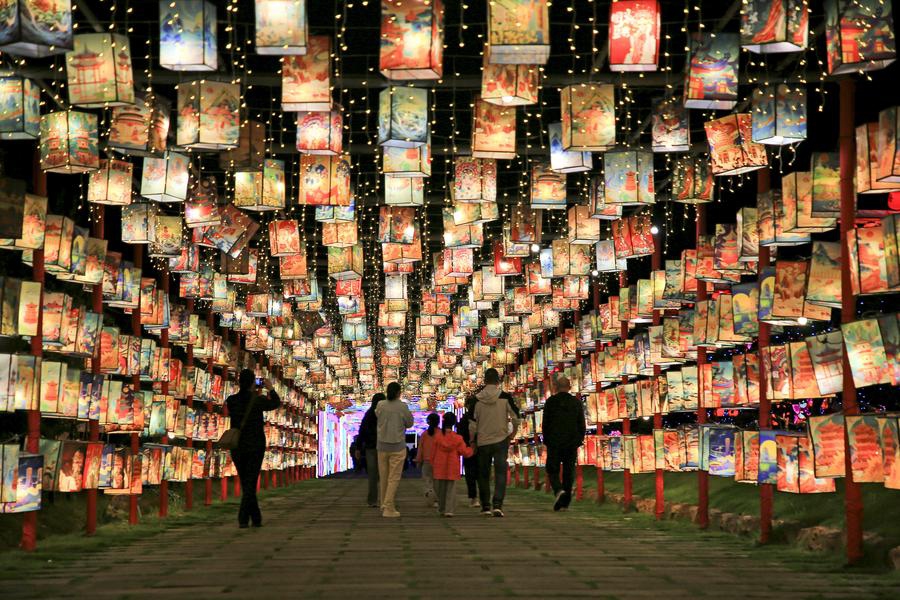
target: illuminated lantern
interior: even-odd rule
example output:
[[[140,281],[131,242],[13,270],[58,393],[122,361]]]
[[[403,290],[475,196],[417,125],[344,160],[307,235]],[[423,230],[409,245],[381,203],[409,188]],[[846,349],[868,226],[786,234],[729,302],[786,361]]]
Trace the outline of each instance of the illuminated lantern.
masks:
[[[646,151],[616,151],[604,153],[604,185],[605,203],[626,206],[632,205],[653,204],[655,200],[653,163],[653,154]]]
[[[806,49],[809,31],[809,20],[807,0],[744,0],[741,15],[741,46],[753,53],[773,53],[796,52]]]
[[[301,247],[299,225],[298,221],[293,219],[275,220],[269,222],[269,240],[271,256],[280,257],[297,255],[301,253]]]
[[[271,211],[284,209],[286,201],[284,161],[266,159],[263,164],[263,171],[239,171],[235,173],[234,206],[247,210],[260,211]]]
[[[157,155],[166,151],[170,122],[170,106],[166,100],[155,96],[149,96],[145,98],[137,98],[137,103],[133,105],[117,106],[112,109],[108,144],[108,148],[129,155]]]
[[[461,202],[455,204],[453,208],[453,217],[455,225],[482,224],[499,219],[499,206],[495,203],[477,203]]]
[[[605,194],[604,180],[603,176],[595,176],[591,178],[590,187],[590,203],[593,219],[614,220],[621,218],[622,214],[622,206],[615,204],[607,204]]]
[[[428,141],[429,126],[428,121],[428,90],[424,88],[412,88],[390,87],[383,90],[379,96],[378,131],[378,145],[413,148],[425,145]]]
[[[513,276],[522,274],[522,265],[521,258],[507,256],[505,255],[502,242],[495,242],[493,246],[494,267],[494,271],[497,276]]]
[[[879,155],[877,148],[877,140],[879,123],[868,123],[856,127],[856,147],[857,151],[856,162],[856,192],[860,194],[865,193],[878,193],[891,192],[900,190],[900,184],[891,183],[878,181]]]
[[[358,236],[357,225],[354,220],[349,222],[323,223],[322,228],[322,239],[321,244],[324,246],[349,247],[358,244]]]
[[[550,140],[551,170],[562,173],[569,173],[582,172],[591,170],[593,166],[591,153],[584,151],[568,151],[562,148],[562,125],[558,123],[548,125],[548,132]]]
[[[840,210],[840,157],[838,153],[820,152],[813,152],[811,161],[812,181],[812,202],[811,217],[838,217]]]
[[[385,177],[384,181],[385,197],[385,203],[390,206],[420,206],[424,205],[424,178],[419,178]]]
[[[183,229],[183,218],[179,215],[171,216],[158,214],[151,220],[150,235],[150,243],[148,251],[149,256],[161,258],[176,258],[180,256],[183,243],[182,237]]]
[[[884,243],[883,245],[886,268],[885,278],[888,286],[895,289],[900,288],[900,215],[896,214],[892,214],[883,218],[881,223],[883,231]]]
[[[131,204],[132,194],[132,187],[133,165],[128,161],[102,159],[100,163],[100,170],[90,173],[87,200],[92,203],[119,206],[125,206]]]
[[[328,247],[328,273],[330,277],[336,280],[356,279],[362,277],[364,265],[363,258],[363,249],[362,245],[356,245],[351,247]]]
[[[265,152],[265,125],[259,122],[245,119],[240,125],[239,137],[237,147],[219,154],[219,165],[221,170],[244,170],[253,171],[262,169]]]
[[[383,172],[386,177],[405,177],[422,178],[431,176],[430,135],[428,143],[417,148],[405,148],[389,146],[383,146]]]
[[[255,0],[255,41],[257,54],[266,55],[303,55],[307,53],[308,23],[306,9],[306,0]]]
[[[145,202],[138,202],[129,205],[122,208],[121,229],[121,238],[124,243],[135,244],[148,244],[151,240],[151,223],[155,220],[158,210],[157,205]]]
[[[774,145],[784,145],[796,143],[806,139],[807,122],[806,111],[806,90],[801,86],[791,89],[786,83],[775,86],[765,86],[754,90],[751,99],[752,140],[761,144]]]
[[[284,57],[282,65],[282,111],[330,111],[332,107],[331,80],[331,39],[327,36],[310,36],[306,55]]]
[[[439,79],[442,74],[443,22],[444,14],[442,2],[438,0],[383,0],[381,14],[381,36],[379,69],[386,78],[393,80]]]
[[[473,274],[474,270],[473,248],[448,248],[443,251],[444,268],[448,277],[467,277]]]
[[[658,98],[653,103],[653,111],[651,117],[652,149],[655,152],[687,152],[690,148],[690,132],[688,112],[681,102],[673,98]]]
[[[900,119],[898,119],[899,107],[893,107],[880,111],[876,140],[876,145],[878,160],[877,165],[877,181],[881,183],[900,183],[900,147],[897,142],[900,128]]]
[[[382,244],[382,258],[385,265],[385,273],[389,272],[387,265],[398,268],[398,272],[412,272],[412,270],[406,271],[401,270],[405,266],[412,267],[412,262],[417,262],[422,260],[422,252],[420,240],[418,238],[418,225],[413,225],[416,229],[416,235],[417,241],[411,244],[389,243]]]
[[[416,209],[408,207],[401,207],[381,206],[379,213],[379,230],[378,241],[382,243],[391,243],[410,244],[415,241],[416,230],[414,226],[414,222],[416,218]]]
[[[444,235],[443,236],[445,247],[449,248],[454,247],[463,247],[480,248],[483,244],[483,228],[480,222],[476,222],[470,221],[471,217],[467,217],[464,211],[458,210],[448,207],[444,207],[442,213]],[[458,213],[460,217],[460,225],[456,222]],[[471,206],[478,206],[473,203]],[[459,206],[465,206],[463,203]]]
[[[537,65],[519,64],[491,64],[485,54],[482,70],[481,98],[487,102],[503,106],[514,106],[536,104],[538,99],[539,72]]]
[[[530,204],[532,209],[566,209],[566,175],[552,171],[547,163],[536,163],[532,166],[531,177],[531,199]]]
[[[837,219],[833,217],[829,218],[812,217],[812,178],[810,172],[794,172],[782,176],[782,183],[781,208],[783,212],[783,225],[785,233],[819,233],[828,231],[837,225]]]
[[[38,138],[40,134],[40,89],[32,80],[16,76],[0,76],[0,139],[7,140],[33,140]]]
[[[619,0],[610,4],[609,31],[609,56],[610,70],[614,72],[625,71],[653,71],[657,69],[660,35],[660,9],[658,0]]]
[[[590,83],[566,86],[561,90],[562,138],[562,147],[568,150],[595,151],[602,152],[614,147],[616,142],[614,90],[614,85]]]
[[[345,156],[324,156],[303,154],[300,158],[300,183],[299,204],[318,206],[327,205],[346,206],[350,204],[350,165]]]
[[[869,295],[893,293],[897,289],[891,287],[888,282],[887,275],[889,267],[886,255],[894,253],[885,251],[885,230],[883,224],[879,222],[876,226],[852,229],[847,235],[848,262],[850,269],[851,290],[853,295]],[[897,267],[891,265],[891,270]]]
[[[886,67],[896,59],[896,48],[890,4],[879,0],[825,0],[825,21],[828,74],[835,75],[863,71],[879,70]]]
[[[335,106],[335,110],[327,112],[320,111],[312,112],[301,111],[297,113],[297,126],[296,147],[300,153],[320,155],[339,155],[342,151],[342,114],[339,106]]]
[[[216,150],[237,148],[240,136],[240,116],[241,96],[239,84],[204,80],[185,83],[178,85],[176,145],[186,148],[198,150]]]
[[[746,113],[728,115],[708,122],[704,125],[710,149],[713,176],[734,175],[762,168],[767,165],[767,158],[764,146],[752,141],[752,119],[750,114]]]
[[[738,34],[721,32],[716,34],[705,32],[691,33],[690,40],[689,65],[686,74],[684,93],[684,106],[693,109],[714,109],[731,110],[737,102],[738,86],[738,62],[740,50]]]
[[[171,203],[176,202],[184,202],[188,194],[190,159],[185,155],[172,152],[168,152],[164,158],[145,157],[142,174],[141,189],[141,196],[157,202]]]
[[[714,182],[708,159],[694,155],[679,158],[675,163],[671,179],[672,201],[688,204],[697,204],[711,202],[714,198]]]
[[[455,157],[454,165],[453,200],[463,202],[496,202],[497,191],[496,185],[497,175],[496,161],[489,159],[483,159],[467,157]]]
[[[516,119],[515,108],[499,106],[476,97],[473,115],[472,144],[472,157],[479,158],[511,159],[516,157]]]
[[[160,49],[159,62],[161,67],[176,71],[214,71],[218,69],[217,50],[217,17],[215,4],[204,0],[159,0],[160,26]]]
[[[95,114],[73,111],[60,111],[40,116],[40,158],[41,168],[47,172],[70,173],[80,173],[99,169],[98,128],[98,118]]]
[[[546,64],[550,53],[550,24],[547,0],[509,0],[509,1],[488,3],[488,38],[486,51],[492,64]]]
[[[53,2],[43,2],[39,0],[7,0],[0,11],[0,52],[16,55],[32,57],[43,57],[65,52],[73,48],[73,35],[71,0],[60,0]]]
[[[326,223],[355,222],[355,204],[351,201],[350,205],[346,206],[317,206],[315,210],[315,220],[319,222]]]
[[[74,36],[74,49],[66,54],[66,62],[69,100],[72,105],[90,108],[127,104],[134,104],[135,98],[131,57],[128,39],[125,35],[93,33]]]
[[[599,220],[591,217],[591,211],[589,206],[579,205],[575,205],[568,209],[568,241],[572,244],[594,244],[600,240],[600,225]]]

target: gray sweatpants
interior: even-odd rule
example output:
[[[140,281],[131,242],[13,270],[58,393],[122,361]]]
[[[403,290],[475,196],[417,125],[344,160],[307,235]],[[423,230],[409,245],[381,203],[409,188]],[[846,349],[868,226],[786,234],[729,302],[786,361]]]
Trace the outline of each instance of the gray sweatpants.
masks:
[[[453,514],[455,510],[456,499],[455,488],[456,480],[444,480],[434,479],[435,491],[438,498],[438,510],[440,514]]]

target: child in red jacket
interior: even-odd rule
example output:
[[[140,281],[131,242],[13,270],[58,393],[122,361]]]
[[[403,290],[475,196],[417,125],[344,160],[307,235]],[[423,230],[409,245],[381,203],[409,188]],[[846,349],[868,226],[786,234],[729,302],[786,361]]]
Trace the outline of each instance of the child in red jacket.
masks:
[[[445,517],[452,517],[455,505],[455,484],[460,478],[460,457],[470,458],[475,451],[466,445],[462,437],[452,430],[457,423],[457,417],[451,411],[443,414],[442,433],[434,442],[434,452],[432,460],[435,489],[438,497],[438,512]]]

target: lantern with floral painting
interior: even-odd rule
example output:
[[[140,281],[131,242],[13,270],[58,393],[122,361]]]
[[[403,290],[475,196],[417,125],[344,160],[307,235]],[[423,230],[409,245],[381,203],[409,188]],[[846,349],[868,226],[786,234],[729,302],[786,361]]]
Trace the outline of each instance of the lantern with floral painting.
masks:
[[[708,122],[704,125],[709,146],[713,175],[719,176],[740,174],[765,167],[768,163],[764,146],[752,141],[752,118],[749,113],[731,114]]]
[[[688,111],[680,100],[668,97],[654,99],[651,120],[652,148],[653,152],[687,152],[690,148],[690,131]]]
[[[32,80],[12,75],[0,76],[0,139],[7,140],[33,140],[38,138],[40,134],[40,89]]]
[[[234,200],[234,206],[245,210],[262,211],[271,211],[284,209],[286,201],[284,161],[265,159],[262,172],[256,171],[239,171],[235,173]]]
[[[265,155],[265,124],[251,120],[243,120],[240,125],[238,144],[236,148],[219,153],[219,166],[221,170],[232,171],[240,170],[251,171],[257,171],[262,169]]]
[[[69,110],[42,115],[40,121],[40,163],[43,170],[48,172],[69,173],[80,173],[99,169],[98,128],[98,117],[93,114]]]
[[[491,64],[486,53],[482,68],[481,98],[487,102],[504,106],[515,106],[535,104],[538,99],[539,71],[537,65],[523,64]]]
[[[358,242],[358,232],[356,220],[347,222],[322,223],[322,237],[321,244],[324,246],[347,247],[356,245]]]
[[[282,110],[290,112],[295,111],[330,111],[333,105],[331,90],[331,38],[327,36],[309,36],[306,55],[285,56],[282,65]]]
[[[96,108],[135,103],[135,96],[130,49],[127,36],[118,34],[93,33],[74,36],[74,49],[66,54],[67,85],[70,104],[87,108]]]
[[[160,46],[159,62],[161,67],[176,71],[214,71],[218,69],[217,46],[217,21],[216,6],[211,2],[204,0],[159,0]]]
[[[424,178],[418,178],[384,177],[384,185],[385,203],[390,206],[420,206],[424,205]]]
[[[381,12],[381,36],[379,69],[384,76],[390,80],[438,79],[442,76],[443,32],[444,9],[441,0],[383,0]]]
[[[684,93],[684,105],[691,109],[706,109],[731,110],[737,102],[738,84],[738,63],[740,50],[738,33],[715,33],[703,31],[690,34],[689,60],[685,78]]]
[[[660,22],[660,8],[658,0],[619,0],[610,4],[609,30],[609,56],[610,70],[614,72],[643,71],[655,71],[657,67],[661,31]]]
[[[562,148],[569,150],[574,150],[603,152],[615,146],[616,131],[615,120],[614,85],[608,84],[585,83],[563,87],[561,92],[562,134]]]
[[[653,153],[645,151],[612,151],[604,154],[604,185],[605,203],[626,206],[653,204],[655,199],[653,160]]]
[[[346,156],[324,156],[303,154],[300,158],[300,181],[299,204],[319,206],[326,205],[347,206],[351,203],[350,180],[350,166]]]
[[[562,126],[559,122],[548,125],[548,131],[550,143],[551,169],[556,172],[563,173],[572,173],[590,171],[593,167],[592,153],[584,151],[573,151],[565,150],[562,145]]]
[[[803,86],[792,87],[786,84],[763,86],[754,90],[751,99],[751,112],[752,140],[761,144],[774,145],[787,145],[806,140],[807,121],[806,110],[806,92]]]
[[[378,145],[413,148],[425,145],[428,141],[429,126],[428,117],[428,90],[424,88],[389,87],[381,91],[379,98],[378,127]]]
[[[878,182],[879,154],[877,148],[877,143],[879,123],[867,123],[857,126],[856,131],[856,190],[857,194],[870,193],[880,193],[900,191],[900,183]]]
[[[170,122],[170,103],[159,96],[148,95],[144,97],[137,97],[134,105],[117,106],[112,108],[108,144],[108,148],[127,155],[158,155],[166,151]]]
[[[431,173],[430,138],[429,134],[429,142],[417,148],[407,148],[388,146],[383,146],[383,160],[382,169],[385,177],[408,177],[417,178],[430,177]]]
[[[340,106],[335,106],[334,110],[317,112],[301,111],[297,113],[297,124],[296,147],[301,154],[327,155],[334,156],[342,153],[342,114]]]
[[[828,74],[833,75],[882,69],[896,60],[896,45],[890,4],[879,0],[825,0],[824,5]]]
[[[807,48],[809,29],[809,17],[807,0],[745,0],[741,13],[741,46],[751,52],[763,54],[770,53],[799,52]]]
[[[483,159],[468,157],[455,157],[454,165],[453,200],[460,202],[496,202],[497,187],[496,189],[497,171],[496,161],[491,159]]]
[[[193,150],[221,150],[237,148],[240,136],[240,112],[241,100],[240,85],[216,81],[203,80],[179,84],[178,88],[176,145]]]
[[[131,203],[132,197],[132,184],[133,166],[130,162],[111,159],[102,159],[100,163],[100,169],[91,173],[89,179],[87,200],[92,203],[119,206],[125,206]]]
[[[488,3],[488,38],[485,51],[492,64],[529,64],[542,65],[546,63],[550,54],[550,24],[547,0],[511,0],[503,2]]]
[[[676,160],[672,174],[671,185],[672,194],[671,199],[676,202],[688,204],[699,204],[713,201],[715,186],[708,158],[695,155],[688,155]]]
[[[516,113],[514,107],[499,106],[476,97],[473,115],[472,142],[472,154],[473,158],[490,159],[512,159],[516,157]]]
[[[255,0],[255,44],[257,54],[266,55],[303,55],[307,53],[308,26],[306,0]]]
[[[0,11],[0,52],[15,55],[31,57],[44,57],[65,52],[73,48],[73,32],[71,0],[59,0],[52,2],[44,2],[40,0],[7,0]]]
[[[363,256],[363,249],[362,245],[357,245],[350,247],[328,247],[328,273],[330,277],[336,280],[355,279],[362,277],[364,265]]]
[[[186,155],[168,151],[163,158],[151,157],[145,157],[142,174],[141,188],[140,195],[156,202],[170,203],[182,202],[186,200],[188,193],[190,160]]]
[[[545,209],[564,210],[566,206],[566,174],[554,172],[547,163],[537,162],[532,166],[531,175],[531,194],[530,205],[532,209]]]

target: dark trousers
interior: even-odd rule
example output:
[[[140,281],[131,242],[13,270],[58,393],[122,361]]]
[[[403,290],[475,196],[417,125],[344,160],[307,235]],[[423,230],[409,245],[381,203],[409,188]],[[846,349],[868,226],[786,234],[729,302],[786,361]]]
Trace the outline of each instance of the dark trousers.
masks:
[[[554,495],[561,490],[567,494],[565,501],[567,506],[571,498],[575,465],[577,457],[577,447],[553,447],[547,446],[546,470],[549,476]],[[562,465],[562,480],[560,483],[560,465]]]
[[[260,525],[262,518],[257,499],[257,484],[264,455],[264,448],[252,449],[241,449],[232,451],[232,458],[238,473],[242,495],[238,516],[239,525],[247,525],[251,521],[256,525]]]
[[[482,510],[488,510],[492,508],[502,508],[507,482],[507,472],[508,442],[505,440],[501,442],[477,447],[478,468],[478,483],[480,499]],[[492,463],[495,481],[494,495],[491,497],[490,478]]]
[[[368,488],[367,503],[371,506],[380,506],[379,489],[379,475],[377,449],[368,447],[365,451],[367,476],[368,478]]]
[[[469,499],[474,499],[478,497],[477,487],[478,475],[478,459],[477,455],[472,457],[463,459],[463,463],[465,472],[465,480],[467,488],[467,495]]]

